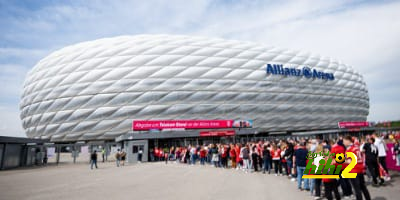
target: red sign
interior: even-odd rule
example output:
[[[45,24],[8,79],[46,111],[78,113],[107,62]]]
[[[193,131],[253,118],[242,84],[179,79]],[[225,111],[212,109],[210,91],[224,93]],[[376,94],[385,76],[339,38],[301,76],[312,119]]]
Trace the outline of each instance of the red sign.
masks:
[[[147,130],[156,129],[160,130],[165,129],[210,129],[227,128],[231,128],[233,124],[233,120],[135,120],[132,125],[132,129],[140,131],[141,130]]]
[[[349,128],[364,127],[368,127],[370,125],[369,122],[363,121],[359,122],[338,122],[339,129],[340,128]]]
[[[231,136],[235,135],[235,131],[233,130],[224,130],[222,131],[201,131],[200,134],[201,137],[208,136]]]
[[[388,149],[386,158],[387,168],[394,170],[400,171],[400,162],[397,166],[396,155],[396,154],[394,150],[394,144],[392,143],[388,143],[387,145]]]

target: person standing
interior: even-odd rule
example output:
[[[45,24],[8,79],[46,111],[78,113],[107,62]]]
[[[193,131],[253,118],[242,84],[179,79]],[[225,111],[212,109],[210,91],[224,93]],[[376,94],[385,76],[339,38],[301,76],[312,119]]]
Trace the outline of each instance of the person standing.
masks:
[[[325,193],[325,197],[329,200],[333,200],[332,191],[335,195],[336,200],[340,200],[341,198],[338,189],[337,184],[337,180],[335,179],[322,179],[322,182],[324,183]]]
[[[242,149],[241,144],[237,143],[235,147],[236,159],[236,170],[239,170],[243,165],[242,160],[241,147]]]
[[[218,163],[218,167],[222,167],[222,158],[223,148],[222,144],[219,144],[217,145],[218,149],[218,156],[219,160]]]
[[[386,161],[386,155],[387,148],[386,144],[383,139],[383,137],[377,137],[377,135],[375,134],[373,134],[374,140],[375,138],[375,143],[374,143],[378,148],[378,158],[379,162],[382,166],[386,172],[388,175],[389,173],[389,172],[387,168]]]
[[[106,154],[105,149],[104,147],[101,152],[102,154],[102,161],[104,164],[105,160],[105,152]]]
[[[222,145],[220,146],[221,150],[221,163],[223,168],[227,168],[228,160],[228,153],[229,155],[228,148],[227,149],[226,145]]]
[[[193,145],[190,149],[190,156],[191,164],[194,165],[195,165],[196,161],[196,153],[197,155],[196,149]]]
[[[287,163],[288,172],[288,176],[291,178],[293,178],[292,170],[293,164],[293,160],[294,146],[292,141],[289,141],[287,144],[287,149],[285,151],[284,157]]]
[[[289,176],[289,170],[288,172],[287,162],[285,156],[284,156],[287,149],[287,145],[285,141],[284,143],[282,140],[280,147],[281,151],[280,156],[281,154],[280,165],[282,169],[285,174],[285,175]]]
[[[160,161],[159,158],[159,148],[157,147],[155,147],[154,152],[155,161]]]
[[[400,166],[400,147],[399,140],[396,140],[395,143],[394,147],[394,151],[396,156],[396,166]]]
[[[218,150],[214,144],[212,144],[211,147],[210,152],[212,156],[212,159],[211,160],[213,165],[217,168],[218,166],[219,159],[218,154]]]
[[[306,145],[305,142],[301,142],[299,147],[295,150],[294,157],[294,166],[292,166],[297,168],[297,186],[299,190],[302,190],[302,187],[301,187],[303,179],[302,177],[304,172],[306,168],[307,156],[307,150],[305,146]],[[304,188],[305,190],[309,190],[309,186],[305,181]]]
[[[188,164],[189,166],[190,162],[190,150],[191,146],[190,145],[187,147],[185,147],[184,159],[184,163]]]
[[[201,165],[205,165],[206,153],[206,151],[204,147],[202,146],[200,150],[200,163]]]
[[[138,163],[141,163],[142,162],[143,152],[143,148],[141,147],[139,147],[138,156]]]
[[[115,155],[116,160],[116,164],[118,168],[120,165],[121,158],[121,154],[120,149],[117,149],[117,151]]]
[[[154,150],[153,148],[150,148],[149,152],[150,156],[150,161],[153,162],[155,161]]]
[[[98,168],[97,163],[97,153],[95,149],[91,155],[91,169],[93,169],[93,165],[95,165],[96,169]]]
[[[269,149],[269,145],[264,145],[263,152],[262,150],[263,162],[263,173],[265,174],[267,170],[269,175],[270,173],[270,165],[269,163],[271,158],[269,157],[271,157]]]
[[[232,169],[234,169],[236,168],[236,155],[237,157],[235,147],[232,143],[230,146],[229,155],[231,160],[232,166],[231,165]]]
[[[368,169],[371,174],[373,182],[376,186],[378,183],[377,179],[379,176],[380,180],[380,184],[382,184],[384,183],[384,179],[382,178],[380,178],[379,170],[378,157],[378,149],[375,145],[375,139],[371,137],[372,138],[369,138],[367,143],[365,143],[362,150],[365,154],[365,159],[366,165]]]
[[[249,172],[250,168],[250,155],[249,146],[247,145],[242,149],[242,150],[241,154],[242,152],[243,166],[243,170],[247,173]]]
[[[271,155],[274,166],[275,172],[275,176],[281,175],[282,173],[282,169],[280,165],[281,154],[281,150],[274,144],[271,151]]]
[[[181,160],[181,151],[182,153],[181,149],[183,148],[176,148],[175,153],[176,163],[179,163]]]
[[[341,198],[338,189],[337,180],[335,179],[327,179],[323,178],[322,181],[324,183],[325,193],[325,197],[329,200],[333,200],[332,191],[335,195],[336,200],[340,200]],[[326,145],[323,148],[325,154],[330,152],[329,151],[330,146]],[[318,188],[316,187],[316,195],[315,199],[320,199],[320,190],[318,193]],[[324,158],[321,159],[325,159],[325,163],[327,163],[328,159],[330,159],[329,155]],[[332,163],[336,166],[337,166],[337,164],[334,159]],[[321,182],[321,179],[317,179],[316,180],[316,186],[318,180]],[[326,172],[329,174],[330,169]],[[318,153],[318,150],[317,151]]]
[[[126,158],[126,153],[123,149],[121,152],[120,158],[121,156],[121,165],[124,166]]]
[[[358,146],[353,144],[353,140],[351,136],[345,136],[343,142],[347,149],[346,148],[346,153],[351,152],[357,156],[357,162],[353,169],[349,172],[352,173],[357,173],[357,174],[356,178],[351,178],[350,181],[354,191],[357,200],[361,200],[363,199],[362,194],[363,194],[366,200],[371,200],[370,195],[365,183],[363,170],[364,172],[364,165],[362,157],[360,150]],[[348,167],[346,166],[351,163],[351,159],[349,158],[345,160],[344,168]]]
[[[169,150],[169,158],[168,156],[169,160],[173,159],[172,160],[176,159],[175,152],[175,148],[173,145]]]
[[[320,199],[321,197],[321,186],[322,180],[320,179],[312,179],[310,180],[312,183],[311,190],[311,194],[314,195],[314,199]],[[322,144],[318,144],[316,148],[316,151],[317,153],[322,152],[325,154],[325,153],[329,153],[329,147],[325,146],[325,148]],[[314,164],[316,167],[317,170],[320,164],[319,161],[325,158],[319,154],[318,155],[318,156],[314,158]],[[313,192],[314,188],[315,190],[315,195]],[[327,156],[326,159],[328,158]]]
[[[254,170],[254,172],[258,172],[258,155],[255,144],[252,148],[251,158],[252,162],[252,166]]]
[[[351,185],[349,179],[342,178],[340,175],[339,183],[343,192],[343,195],[345,199],[349,199],[351,197],[352,193]],[[332,146],[331,153],[337,154],[342,153],[345,155],[345,151],[346,151],[342,138],[339,138],[337,142],[337,143]],[[344,168],[342,166],[342,172]]]
[[[169,152],[170,152],[168,147],[166,146],[168,145],[164,145],[164,149],[162,150],[163,152],[163,156],[165,157],[163,157],[166,164],[168,163],[169,157]]]

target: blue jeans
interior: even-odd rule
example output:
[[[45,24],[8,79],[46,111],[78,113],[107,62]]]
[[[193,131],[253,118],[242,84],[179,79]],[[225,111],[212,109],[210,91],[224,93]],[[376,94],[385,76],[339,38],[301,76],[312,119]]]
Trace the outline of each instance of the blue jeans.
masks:
[[[116,164],[118,168],[120,165],[120,159],[116,159]]]
[[[400,155],[399,153],[396,157],[399,165],[400,165]]]
[[[195,155],[191,155],[191,159],[193,166],[195,164],[196,160],[196,156]]]
[[[97,165],[97,160],[91,160],[91,169],[93,169],[93,165],[95,165],[96,168],[98,168]]]
[[[310,190],[310,179],[304,179],[304,189],[306,190]],[[306,175],[308,174],[303,174]]]
[[[201,156],[200,160],[200,164],[203,165],[205,164],[205,158],[202,158]]]
[[[315,183],[315,179],[309,179],[310,185],[310,189],[311,195],[313,195]]]
[[[306,168],[307,167],[301,167],[297,166],[297,177],[298,185],[298,189],[301,189],[302,182],[303,180],[302,175],[303,177],[303,173]],[[304,179],[304,189],[308,190],[309,188],[309,181],[308,179]]]
[[[288,176],[291,175],[289,176],[294,176],[292,174],[292,170],[291,170],[293,166],[293,164],[292,160],[288,159],[287,162],[288,172],[289,170]]]
[[[270,172],[270,166],[269,159],[264,159],[264,163],[263,172],[265,173],[267,170],[269,174]]]
[[[243,159],[243,169],[248,172],[250,171],[250,160],[248,159]]]

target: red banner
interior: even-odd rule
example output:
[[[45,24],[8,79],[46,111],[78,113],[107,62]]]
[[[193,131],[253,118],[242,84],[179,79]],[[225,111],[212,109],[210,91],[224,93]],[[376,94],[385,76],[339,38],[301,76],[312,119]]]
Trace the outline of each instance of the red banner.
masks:
[[[159,129],[157,130],[168,129],[210,129],[227,128],[231,128],[233,124],[233,120],[135,120],[132,125],[132,129],[137,131],[144,130]]]
[[[394,144],[392,143],[388,143],[387,146],[389,151],[385,152],[387,153],[386,160],[387,167],[388,169],[400,171],[400,167],[400,161],[395,160],[397,159],[396,154],[394,150]]]
[[[370,125],[369,122],[363,121],[359,122],[338,122],[339,129],[340,128],[349,128],[364,127],[368,127]]]
[[[235,135],[235,131],[233,130],[224,130],[222,131],[201,131],[200,134],[201,137],[208,136],[231,136]]]

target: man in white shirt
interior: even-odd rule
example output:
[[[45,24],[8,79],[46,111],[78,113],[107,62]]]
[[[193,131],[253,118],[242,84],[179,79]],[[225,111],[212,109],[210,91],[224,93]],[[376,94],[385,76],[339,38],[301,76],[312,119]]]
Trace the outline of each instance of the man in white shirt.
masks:
[[[385,170],[388,174],[389,172],[386,165],[386,152],[387,148],[386,144],[383,139],[383,137],[378,137],[374,132],[373,136],[375,140],[374,144],[378,149],[378,158],[379,162]]]

